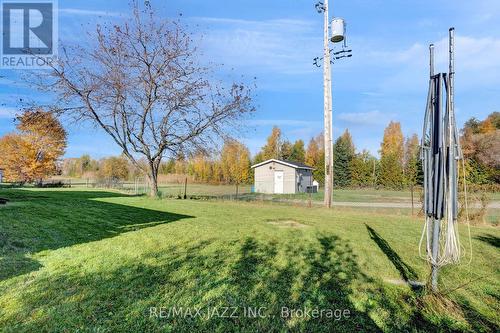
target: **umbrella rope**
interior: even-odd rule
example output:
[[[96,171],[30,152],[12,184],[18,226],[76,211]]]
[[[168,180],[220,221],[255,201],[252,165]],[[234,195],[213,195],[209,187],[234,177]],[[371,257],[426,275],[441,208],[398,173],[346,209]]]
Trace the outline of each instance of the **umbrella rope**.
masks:
[[[432,265],[439,267],[449,264],[458,264],[462,258],[466,256],[465,247],[461,244],[460,239],[457,220],[454,216],[453,211],[453,201],[454,199],[449,185],[445,190],[446,194],[446,211],[445,218],[439,222],[441,227],[439,246],[440,250],[436,259],[432,253],[432,222],[435,217],[426,214],[419,244],[419,257],[427,261]],[[460,147],[458,144],[458,154],[462,171],[464,202],[465,221],[467,226],[467,232],[469,247],[469,258],[467,265],[472,262],[473,251],[470,224],[468,201],[468,192],[466,176],[465,161]],[[422,247],[425,239],[426,246],[426,254],[423,255]],[[450,137],[450,142],[454,141]]]

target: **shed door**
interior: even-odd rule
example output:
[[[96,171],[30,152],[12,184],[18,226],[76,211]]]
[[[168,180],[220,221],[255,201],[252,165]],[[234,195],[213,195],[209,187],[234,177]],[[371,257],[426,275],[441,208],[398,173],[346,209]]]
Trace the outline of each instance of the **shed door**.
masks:
[[[279,194],[283,194],[284,192],[284,172],[282,171],[274,171],[274,193]]]

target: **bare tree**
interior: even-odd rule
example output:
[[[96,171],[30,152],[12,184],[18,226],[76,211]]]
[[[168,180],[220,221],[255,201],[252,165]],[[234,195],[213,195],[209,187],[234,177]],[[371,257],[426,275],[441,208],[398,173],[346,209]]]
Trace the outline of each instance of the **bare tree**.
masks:
[[[93,46],[85,47],[63,47],[62,55],[52,67],[48,76],[39,77],[36,84],[42,89],[56,94],[59,103],[57,111],[75,118],[79,121],[87,120],[101,128],[116,142],[134,165],[146,173],[151,183],[151,195],[158,196],[158,172],[161,161],[166,156],[185,155],[199,147],[206,147],[228,132],[229,128],[237,128],[237,124],[247,114],[254,111],[251,101],[251,89],[243,83],[234,83],[226,87],[213,78],[213,69],[199,64],[200,53],[187,29],[178,22],[158,18],[148,6],[143,11],[135,1],[132,5],[133,15],[128,21],[117,25],[97,25],[95,33],[90,35]],[[147,160],[147,166],[138,162],[141,158]]]

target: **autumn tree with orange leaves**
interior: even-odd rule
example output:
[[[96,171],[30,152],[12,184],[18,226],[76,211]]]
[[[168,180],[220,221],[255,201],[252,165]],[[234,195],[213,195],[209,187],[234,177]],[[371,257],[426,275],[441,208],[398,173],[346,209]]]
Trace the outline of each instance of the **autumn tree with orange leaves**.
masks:
[[[380,174],[378,179],[379,185],[391,188],[401,188],[404,182],[403,173],[404,145],[404,139],[400,123],[391,121],[385,130],[380,152],[381,156],[380,163]]]
[[[0,168],[4,169],[5,177],[7,181],[16,181],[24,183],[39,182],[56,172],[56,162],[64,153],[67,143],[67,134],[59,121],[50,113],[39,110],[28,110],[17,118],[17,132],[8,134],[0,139]]]
[[[324,145],[324,138],[323,134],[320,134],[316,137],[311,139],[307,147],[305,155],[305,164],[314,167],[313,174],[313,178],[321,184],[324,185],[325,175],[325,171],[324,158],[325,154]]]
[[[236,191],[238,194],[238,186],[243,183],[247,183],[250,177],[250,153],[247,147],[241,143],[235,140],[227,140],[223,147],[221,157],[221,164],[222,174],[225,181],[236,185]]]
[[[468,120],[464,125],[462,132],[461,142],[464,154],[468,181],[475,184],[500,184],[500,112],[492,112],[485,120],[481,121],[475,118]]]

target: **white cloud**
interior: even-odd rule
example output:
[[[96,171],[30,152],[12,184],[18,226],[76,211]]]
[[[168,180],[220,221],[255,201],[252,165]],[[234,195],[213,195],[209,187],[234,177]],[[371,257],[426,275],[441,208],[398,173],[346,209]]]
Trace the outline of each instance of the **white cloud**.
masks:
[[[455,39],[456,43],[456,65],[463,69],[484,69],[500,67],[500,63],[498,59],[500,56],[500,38],[484,37],[475,38],[475,37],[457,35]],[[407,48],[397,50],[375,51],[368,52],[366,60],[371,61],[376,58],[378,64],[394,66],[395,62],[412,66],[424,64],[427,65],[429,61],[429,46],[416,41],[414,44]],[[448,65],[448,37],[445,37],[434,43],[435,47],[436,66]]]
[[[59,11],[60,14],[74,15],[85,16],[101,16],[114,17],[118,17],[123,16],[123,14],[119,12],[105,11],[92,10],[88,10],[72,8],[60,8]]]
[[[391,114],[382,113],[378,110],[373,111],[354,113],[340,113],[337,117],[337,119],[344,121],[350,124],[357,125],[381,125],[387,123],[388,119],[393,115]]]
[[[210,24],[210,28],[203,39],[209,54],[218,58],[220,62],[234,67],[240,70],[245,67],[255,74],[263,73],[288,74],[299,74],[316,73],[315,68],[312,64],[312,59],[321,54],[322,49],[321,38],[321,27],[318,22],[305,20],[277,19],[259,21],[208,17],[194,18],[198,22]]]
[[[378,92],[366,91],[368,92],[363,92],[360,94],[370,97],[380,97],[384,95]]]
[[[305,121],[301,120],[283,119],[255,119],[247,122],[248,125],[253,126],[290,126],[295,127],[314,126],[322,126],[322,123],[318,121]]]
[[[206,17],[192,17],[192,19],[204,22],[239,25],[240,26],[248,26],[253,27],[257,26],[262,27],[266,27],[270,29],[282,28],[291,29],[291,31],[301,31],[305,28],[310,28],[314,26],[314,22],[305,20],[291,19],[279,19],[261,20],[263,21],[255,20],[234,19],[230,18]]]
[[[471,19],[476,23],[486,23],[497,19],[500,14],[500,2],[497,0],[479,0],[481,1],[465,2],[461,3],[464,14]]]
[[[363,62],[363,66],[376,64],[378,66],[392,66],[411,63],[422,60],[422,55],[424,55],[426,51],[426,47],[420,43],[415,43],[409,47],[398,49],[385,49],[381,50],[374,45],[362,46],[360,51],[363,55],[357,60]]]
[[[477,38],[465,36],[457,36],[456,41],[456,61],[457,71],[461,69],[467,71],[500,69],[500,63],[498,60],[500,57],[500,39],[491,37]],[[445,38],[436,43],[436,48],[437,56],[436,60],[438,65],[447,65],[448,61],[448,38]]]
[[[0,106],[0,118],[11,118],[15,116],[19,111],[15,108],[9,107],[4,107]]]
[[[376,51],[368,51],[359,65],[365,67],[371,63],[372,69],[378,71],[387,70],[388,75],[381,76],[379,80],[374,82],[375,86],[370,88],[385,94],[415,93],[426,92],[429,72],[429,49],[427,45],[417,42],[408,47],[400,50]],[[457,92],[475,89],[489,88],[500,84],[500,60],[500,38],[486,37],[475,37],[456,35],[455,63]],[[435,73],[448,72],[448,38],[447,36],[435,42]]]

